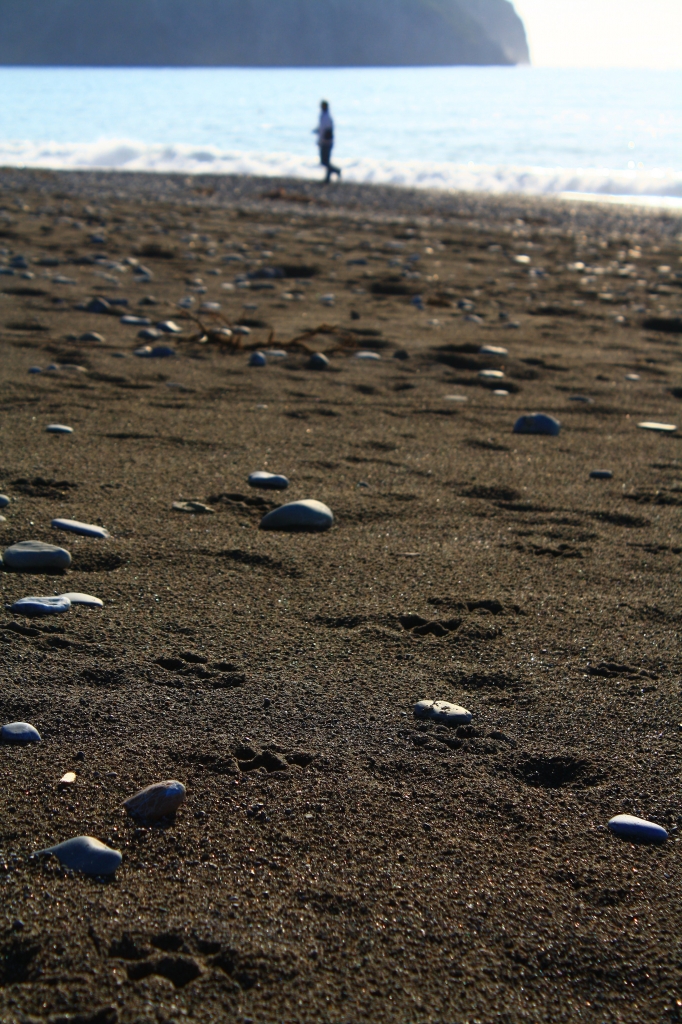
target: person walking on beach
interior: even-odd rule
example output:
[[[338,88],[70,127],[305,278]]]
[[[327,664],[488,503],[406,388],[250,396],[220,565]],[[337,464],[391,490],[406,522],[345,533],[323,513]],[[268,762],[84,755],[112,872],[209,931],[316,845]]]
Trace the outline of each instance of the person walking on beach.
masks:
[[[321,165],[325,167],[327,172],[325,183],[330,181],[332,174],[336,174],[340,180],[342,171],[331,163],[331,156],[334,140],[334,127],[333,120],[329,112],[329,104],[324,99],[321,103],[321,109],[318,126],[313,132],[318,135],[318,145],[320,152],[320,159]]]

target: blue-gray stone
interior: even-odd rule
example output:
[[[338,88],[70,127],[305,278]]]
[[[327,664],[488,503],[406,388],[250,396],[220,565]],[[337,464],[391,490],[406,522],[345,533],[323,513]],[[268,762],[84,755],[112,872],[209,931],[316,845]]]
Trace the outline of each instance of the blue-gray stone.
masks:
[[[83,333],[80,337],[79,341],[86,342],[103,343],[105,342],[105,338],[97,332],[89,331]]]
[[[249,485],[256,488],[281,490],[286,489],[289,485],[289,481],[286,476],[275,474],[265,471],[257,471],[250,474],[248,478]]]
[[[162,336],[162,332],[153,327],[145,328],[139,331],[137,336],[140,340],[147,341],[153,341],[157,340]]]
[[[176,355],[175,350],[166,345],[153,346],[147,346],[134,350],[134,354],[139,357],[146,358],[161,358],[172,357]]]
[[[542,413],[535,413],[520,416],[514,425],[513,432],[517,434],[527,434],[556,436],[560,433],[561,423],[553,417]]]
[[[39,374],[43,372],[42,367],[38,366],[31,366],[28,371],[29,374]]]
[[[152,321],[148,318],[127,314],[120,317],[120,324],[143,327],[150,326]]]
[[[161,321],[156,324],[157,328],[164,333],[174,334],[178,334],[182,333],[182,328],[180,327],[172,321]]]
[[[73,433],[73,428],[62,424],[50,424],[45,428],[47,432],[58,434],[69,434]]]
[[[95,298],[90,301],[85,308],[87,312],[95,314],[105,314],[111,312],[111,307],[108,301],[102,298]]]
[[[308,368],[316,370],[325,370],[329,368],[329,360],[323,353],[313,353],[310,357],[307,364]]]
[[[63,865],[69,869],[91,875],[112,875],[120,865],[122,858],[121,853],[108,847],[97,839],[87,836],[80,836],[61,843],[55,846],[38,851],[34,856],[56,856]]]
[[[61,518],[54,518],[51,523],[53,528],[89,537],[104,539],[111,537],[107,530],[99,526],[69,519]]]
[[[41,742],[41,737],[38,731],[31,724],[24,722],[15,722],[4,725],[0,732],[0,739],[6,743],[17,743],[21,744],[37,742]]]
[[[333,525],[334,519],[331,509],[323,503],[312,499],[306,499],[289,503],[271,511],[264,516],[260,524],[260,528],[266,530],[289,531],[306,531],[314,532],[327,530]]]
[[[6,495],[2,494],[0,494],[0,508],[4,508],[6,507],[10,504],[10,500]]]
[[[265,355],[261,351],[256,351],[251,354],[249,361],[249,366],[260,367],[266,366],[267,362]]]
[[[70,600],[63,596],[56,597],[54,596],[40,597],[35,596],[20,599],[7,606],[11,612],[28,617],[40,617],[53,614],[63,613],[69,610],[71,606]]]
[[[667,831],[662,827],[654,823],[629,814],[620,814],[611,819],[608,823],[609,829],[620,836],[642,842],[662,843],[669,837]]]
[[[68,551],[60,547],[33,540],[29,540],[16,543],[5,550],[2,557],[4,565],[9,569],[21,572],[42,572],[57,571],[67,569],[71,564],[71,557]]]
[[[613,475],[612,471],[606,470],[594,470],[589,473],[590,478],[597,479],[612,479]]]

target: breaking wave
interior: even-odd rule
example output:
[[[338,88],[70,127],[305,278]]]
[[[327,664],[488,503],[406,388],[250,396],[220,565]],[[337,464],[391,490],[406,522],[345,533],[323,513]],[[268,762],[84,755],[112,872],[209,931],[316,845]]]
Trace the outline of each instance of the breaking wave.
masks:
[[[668,170],[627,170],[525,167],[360,159],[338,159],[345,180],[356,183],[390,184],[398,186],[501,194],[512,193],[630,202],[639,205],[682,207],[682,172]],[[62,144],[55,142],[0,142],[0,166],[70,170],[106,170],[193,174],[225,174],[312,179],[320,178],[320,166],[314,158],[285,153],[227,152],[209,146],[142,144],[122,139],[89,143]]]

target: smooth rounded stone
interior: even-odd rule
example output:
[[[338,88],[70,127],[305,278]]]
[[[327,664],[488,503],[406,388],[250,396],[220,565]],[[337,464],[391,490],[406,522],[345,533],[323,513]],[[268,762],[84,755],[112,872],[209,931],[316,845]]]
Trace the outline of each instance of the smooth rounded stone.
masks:
[[[589,476],[593,479],[611,479],[613,476],[613,472],[609,470],[591,470]]]
[[[621,814],[612,818],[608,823],[608,828],[615,833],[625,838],[635,839],[644,842],[662,843],[669,837],[667,831],[661,826],[641,818],[628,814]]]
[[[104,343],[106,339],[100,333],[92,331],[87,331],[80,335],[79,340],[83,342]]]
[[[70,434],[74,432],[72,427],[67,426],[62,424],[50,424],[45,428],[47,432],[57,434]]]
[[[0,523],[5,522],[7,521],[5,516],[0,515]]]
[[[528,434],[556,436],[560,433],[561,423],[553,417],[542,413],[533,413],[519,417],[514,425],[513,432],[517,434]]]
[[[575,396],[570,396],[568,400],[570,401],[588,404],[593,404],[593,399],[589,397],[582,395],[573,395]]]
[[[236,335],[247,336],[251,334],[251,329],[248,327],[243,325],[237,324],[232,327],[232,333]]]
[[[639,381],[641,378],[639,374],[633,373],[629,373],[625,375],[625,379],[629,381]]]
[[[248,478],[249,485],[256,488],[282,490],[286,489],[289,485],[289,481],[286,476],[272,473],[265,471],[257,471],[250,474]]]
[[[425,699],[418,702],[414,708],[414,717],[425,719],[432,719],[448,725],[462,725],[470,723],[472,718],[472,713],[458,705],[443,701],[434,701]]]
[[[282,359],[287,358],[288,354],[285,350],[279,349],[266,349],[264,353],[267,359]]]
[[[161,321],[156,324],[157,328],[164,333],[174,334],[178,334],[182,333],[182,328],[172,321]]]
[[[87,836],[79,836],[56,845],[36,852],[35,856],[56,856],[63,865],[69,869],[91,875],[112,875],[120,865],[122,860],[122,853],[108,847],[103,843],[95,838]]]
[[[155,821],[174,814],[185,801],[186,790],[183,784],[175,780],[165,780],[146,787],[125,801],[123,805],[128,813],[133,817],[149,821]]]
[[[379,354],[373,351],[363,350],[364,351],[359,351],[354,354],[354,358],[363,360],[372,361],[379,361],[381,358]]]
[[[263,367],[267,365],[267,361],[266,357],[263,352],[259,351],[254,351],[250,356],[248,365],[255,367]]]
[[[144,327],[151,326],[152,321],[146,317],[142,317],[130,314],[126,314],[120,317],[120,323],[126,325]]]
[[[6,507],[10,504],[10,500],[6,495],[2,494],[0,494],[0,508],[4,508]]]
[[[145,328],[139,331],[137,336],[139,340],[148,341],[153,341],[158,340],[162,336],[162,332],[153,327]]]
[[[501,371],[492,369],[483,369],[478,372],[478,377],[485,379],[500,379],[504,378],[505,374]]]
[[[306,499],[289,503],[271,511],[264,516],[260,524],[260,529],[284,531],[323,531],[328,529],[333,525],[334,519],[331,509],[323,503],[313,499]]]
[[[7,606],[11,612],[28,617],[40,617],[53,614],[64,613],[70,609],[71,603],[67,597],[61,596],[33,596],[19,599],[12,604]]]
[[[73,785],[76,781],[77,777],[74,771],[69,771],[64,774],[60,779],[58,783],[59,786],[68,786]]]
[[[205,301],[207,302],[202,302],[199,308],[199,312],[216,312],[220,311],[221,307],[221,303],[213,301]]]
[[[174,357],[176,354],[175,350],[166,345],[161,345],[157,346],[146,346],[136,349],[133,354],[142,358],[161,358]]]
[[[503,357],[508,356],[508,350],[503,347],[488,345],[482,345],[479,350],[479,354]]]
[[[85,308],[85,311],[94,314],[106,314],[111,312],[111,306],[109,302],[102,298],[95,298],[89,302]]]
[[[35,727],[25,722],[15,722],[4,725],[0,731],[0,741],[7,743],[17,743],[21,744],[32,743],[41,741],[41,737]]]
[[[508,391],[504,389],[496,389],[491,393],[495,396],[505,397],[509,395]]]
[[[468,396],[457,394],[450,394],[444,396],[444,400],[459,402],[464,402],[468,401]]]
[[[211,507],[201,502],[192,500],[186,501],[181,500],[172,503],[172,508],[177,511],[198,514],[212,514],[216,511]]]
[[[52,520],[51,524],[53,528],[78,534],[84,536],[102,539],[106,539],[110,537],[109,532],[102,527],[95,525],[69,519],[61,518],[57,518]]]
[[[103,607],[104,603],[102,600],[94,596],[78,592],[71,592],[60,595],[61,598],[68,599],[72,605],[81,605],[95,607]]]
[[[639,428],[651,431],[672,433],[678,429],[676,425],[652,421],[646,421],[636,424]]]
[[[329,360],[323,353],[313,353],[310,357],[307,364],[309,369],[320,370],[325,370],[329,368]]]
[[[16,543],[5,550],[2,557],[4,565],[11,570],[31,572],[40,572],[67,569],[71,564],[71,556],[68,551],[60,547],[44,543],[40,541],[29,540]]]
[[[29,374],[39,374],[43,372],[42,367],[38,366],[31,366],[28,371]]]

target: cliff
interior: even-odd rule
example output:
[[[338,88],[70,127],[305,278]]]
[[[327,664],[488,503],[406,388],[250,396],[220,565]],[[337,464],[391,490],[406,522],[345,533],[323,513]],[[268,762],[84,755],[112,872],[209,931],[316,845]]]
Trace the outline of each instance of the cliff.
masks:
[[[510,64],[529,61],[523,24],[507,0],[0,0],[0,65],[146,66],[251,66],[268,67],[458,65]]]

